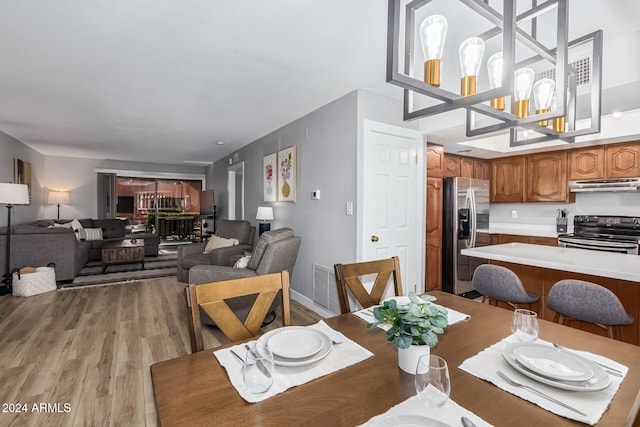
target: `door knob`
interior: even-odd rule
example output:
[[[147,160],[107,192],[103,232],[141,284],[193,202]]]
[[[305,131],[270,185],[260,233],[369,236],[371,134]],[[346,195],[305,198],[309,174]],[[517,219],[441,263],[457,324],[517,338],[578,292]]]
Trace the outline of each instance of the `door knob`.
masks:
[[[378,236],[374,235],[371,236],[371,241],[374,242],[378,242],[379,239]]]

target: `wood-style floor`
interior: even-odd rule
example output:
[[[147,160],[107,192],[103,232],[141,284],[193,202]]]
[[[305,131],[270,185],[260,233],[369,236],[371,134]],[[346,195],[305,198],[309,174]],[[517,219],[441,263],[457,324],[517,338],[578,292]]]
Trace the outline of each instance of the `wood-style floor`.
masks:
[[[189,353],[190,347],[184,301],[183,285],[171,277],[140,282],[133,282],[117,285],[51,292],[27,298],[4,296],[0,300],[0,426],[156,426],[157,422],[149,369],[151,364]],[[321,317],[292,300],[292,325],[306,325],[318,321]],[[229,341],[214,328],[204,328],[205,348],[211,348]],[[264,328],[265,332],[281,325],[280,314],[274,323]]]

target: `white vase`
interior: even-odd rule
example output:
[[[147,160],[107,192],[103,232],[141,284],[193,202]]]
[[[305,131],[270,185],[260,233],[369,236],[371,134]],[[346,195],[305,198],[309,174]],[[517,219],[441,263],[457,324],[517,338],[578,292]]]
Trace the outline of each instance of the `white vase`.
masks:
[[[410,374],[415,375],[418,360],[421,355],[430,355],[430,347],[427,345],[412,345],[405,349],[398,349],[398,362],[399,368],[406,372]]]

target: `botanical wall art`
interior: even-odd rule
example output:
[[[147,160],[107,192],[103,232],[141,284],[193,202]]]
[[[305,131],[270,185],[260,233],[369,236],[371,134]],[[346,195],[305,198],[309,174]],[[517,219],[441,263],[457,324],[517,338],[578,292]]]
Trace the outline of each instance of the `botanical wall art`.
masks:
[[[15,158],[14,159],[14,183],[19,184],[25,184],[28,186],[29,204],[31,204],[32,198],[32,182],[31,163]]]
[[[277,157],[278,165],[278,201],[288,201],[295,202],[296,200],[297,169],[296,162],[296,145],[288,148],[280,150]]]
[[[277,154],[273,152],[272,154],[265,156],[263,160],[263,197],[265,202],[273,202],[277,201]]]

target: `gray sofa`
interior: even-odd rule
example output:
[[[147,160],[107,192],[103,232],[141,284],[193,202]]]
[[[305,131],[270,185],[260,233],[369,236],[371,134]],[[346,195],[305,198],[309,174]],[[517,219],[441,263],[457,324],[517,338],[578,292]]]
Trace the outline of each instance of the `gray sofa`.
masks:
[[[295,236],[292,228],[283,228],[263,233],[257,242],[247,268],[236,268],[228,266],[210,265],[196,265],[189,270],[188,284],[199,284],[216,282],[273,273],[287,270],[291,278],[301,243],[301,237]],[[240,319],[245,319],[256,297],[255,295],[231,299],[227,301],[228,305]],[[201,310],[201,318],[203,323],[212,324],[212,320]],[[272,310],[281,303],[281,298],[276,298],[272,306]]]
[[[178,247],[177,256],[177,281],[187,283],[189,279],[189,270],[196,265],[212,265],[233,266],[235,260],[246,253],[250,253],[253,249],[253,245],[255,240],[255,228],[248,221],[240,220],[220,220],[217,225],[215,233],[216,236],[226,238],[234,238],[239,240],[239,244],[234,246],[215,249],[208,254],[203,253],[207,242],[191,244]]]
[[[101,247],[107,242],[115,241],[134,236],[126,234],[124,221],[117,219],[81,219],[80,222],[84,228],[103,228],[103,240],[83,241],[77,239],[74,230],[60,227],[48,228],[55,223],[66,223],[72,220],[42,220],[12,226],[11,247],[11,268],[20,268],[26,266],[38,267],[53,262],[56,267],[56,281],[70,281],[74,279],[82,267],[89,261],[101,260]],[[158,256],[160,238],[155,234],[137,233],[134,237],[145,240],[145,256]],[[6,271],[6,248],[7,228],[3,226],[0,230],[0,271]]]

